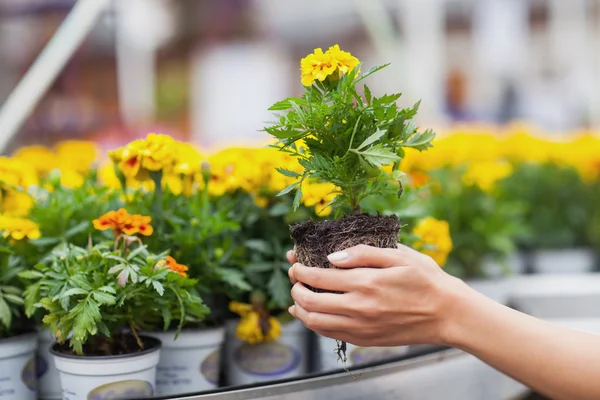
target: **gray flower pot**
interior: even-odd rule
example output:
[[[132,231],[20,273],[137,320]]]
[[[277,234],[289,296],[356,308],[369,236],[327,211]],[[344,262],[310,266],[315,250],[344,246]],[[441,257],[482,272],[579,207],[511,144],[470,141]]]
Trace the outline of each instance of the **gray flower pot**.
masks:
[[[35,356],[37,345],[37,333],[33,332],[5,339],[0,340],[0,398],[3,400],[37,400],[37,380]]]

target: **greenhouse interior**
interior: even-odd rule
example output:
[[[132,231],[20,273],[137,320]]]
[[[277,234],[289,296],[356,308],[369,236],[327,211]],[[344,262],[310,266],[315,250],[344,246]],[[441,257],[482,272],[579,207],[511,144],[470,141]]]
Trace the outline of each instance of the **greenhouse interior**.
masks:
[[[600,0],[113,0],[0,0],[0,351],[0,400],[250,399],[435,400],[600,399],[600,297]]]

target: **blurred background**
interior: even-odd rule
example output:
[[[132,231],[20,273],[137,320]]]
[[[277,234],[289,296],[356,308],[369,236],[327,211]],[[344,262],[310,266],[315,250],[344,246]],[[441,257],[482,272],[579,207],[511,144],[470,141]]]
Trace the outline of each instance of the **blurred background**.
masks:
[[[374,92],[404,92],[403,106],[423,98],[419,122],[442,129],[458,121],[480,121],[497,124],[521,119],[542,127],[547,134],[600,127],[600,0],[338,0],[334,1],[308,0],[298,2],[275,0],[81,0],[75,10],[76,0],[0,0],[0,107],[7,102],[19,82],[50,41],[37,75],[32,75],[26,88],[0,116],[5,153],[27,144],[51,144],[63,138],[97,139],[108,149],[155,130],[205,146],[220,146],[264,140],[259,131],[271,115],[265,110],[276,100],[301,93],[298,61],[315,48],[337,44],[356,55],[368,67],[388,62],[392,65],[370,80]],[[62,23],[64,32],[51,41]],[[73,11],[73,22],[66,16]]]

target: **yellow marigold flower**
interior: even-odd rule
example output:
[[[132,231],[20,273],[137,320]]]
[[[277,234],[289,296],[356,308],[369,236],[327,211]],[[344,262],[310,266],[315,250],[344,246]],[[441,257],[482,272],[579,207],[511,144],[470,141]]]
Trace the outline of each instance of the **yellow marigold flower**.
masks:
[[[73,170],[84,175],[88,171],[96,160],[98,155],[98,147],[93,141],[75,140],[65,140],[57,143],[54,148],[59,160],[59,168],[64,169]]]
[[[37,174],[34,168],[29,164],[23,160],[15,158],[4,157],[0,157],[0,185],[5,185],[23,188],[26,189],[38,183]]]
[[[0,230],[4,238],[11,238],[15,240],[30,239],[37,239],[42,236],[38,226],[35,222],[28,219],[14,217],[10,217],[5,215],[0,215]]]
[[[49,149],[43,146],[28,146],[18,149],[14,154],[15,158],[23,161],[33,167],[38,174],[45,174],[57,167],[59,160],[56,154]]]
[[[462,178],[463,184],[470,186],[479,186],[484,192],[490,192],[495,186],[496,182],[510,175],[513,171],[512,165],[507,162],[501,161],[487,161],[483,162],[477,162],[471,163]]]
[[[120,158],[119,167],[125,176],[134,178],[140,180],[145,180],[149,177],[148,172],[157,171],[169,172],[174,165],[176,152],[175,142],[170,136],[151,133],[144,139],[139,139],[130,143],[120,151],[118,150],[110,154],[112,159]]]
[[[316,48],[313,53],[308,55],[301,60],[301,75],[302,73],[301,81],[304,86],[311,86],[315,80],[323,81],[337,70],[338,66],[337,62],[330,53],[323,53],[322,48]]]
[[[68,169],[60,170],[60,184],[64,187],[73,189],[82,187],[85,181],[84,176],[76,170]]]
[[[317,183],[304,181],[302,187],[302,204],[308,207],[314,207],[317,215],[322,216],[330,215],[332,211],[328,205],[336,198],[336,187],[329,183]]]
[[[420,238],[415,244],[416,249],[431,257],[442,267],[446,264],[447,258],[453,247],[448,221],[438,220],[432,217],[428,217],[421,220],[413,230],[413,233]]]
[[[328,49],[327,53],[331,55],[335,61],[337,65],[338,70],[340,74],[346,74],[351,71],[355,69],[361,62],[355,57],[351,55],[351,53],[341,50],[338,44],[336,44]]]
[[[34,204],[32,197],[29,194],[9,189],[2,194],[0,190],[1,206],[0,208],[3,214],[14,217],[24,217],[28,215]]]
[[[261,315],[252,305],[238,302],[230,302],[229,309],[242,317],[236,328],[236,336],[241,340],[253,344],[268,342],[275,340],[281,335],[281,324],[275,317],[265,317],[261,319]]]

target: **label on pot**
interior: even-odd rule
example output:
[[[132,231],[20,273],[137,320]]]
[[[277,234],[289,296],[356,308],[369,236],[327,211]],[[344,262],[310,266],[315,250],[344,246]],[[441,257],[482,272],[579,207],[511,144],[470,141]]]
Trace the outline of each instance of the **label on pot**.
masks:
[[[377,347],[356,347],[350,354],[350,359],[353,365],[364,364],[382,361],[392,358],[400,356],[406,353],[406,349],[403,347],[387,347],[383,348]]]
[[[241,369],[251,374],[265,376],[275,376],[284,374],[292,371],[299,366],[301,358],[300,353],[295,349],[278,342],[270,342],[268,343],[254,344],[242,343],[235,351],[234,356],[234,360]]]
[[[36,356],[36,375],[38,379],[45,375],[49,368],[48,363],[44,358],[38,354]]]
[[[217,385],[219,381],[220,365],[220,349],[217,349],[208,355],[201,364],[200,369],[201,374],[203,375],[208,382],[214,385]]]
[[[21,379],[25,386],[30,390],[34,392],[37,390],[37,380],[36,361],[36,357],[32,357],[27,363],[24,367],[21,373]]]
[[[154,392],[152,385],[148,382],[140,380],[125,380],[127,381],[114,382],[100,386],[90,391],[87,397],[88,400],[113,400],[117,399],[121,400],[145,398],[153,396]]]

